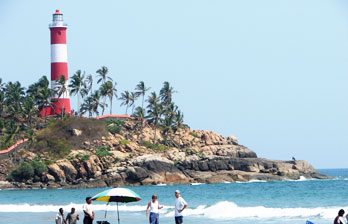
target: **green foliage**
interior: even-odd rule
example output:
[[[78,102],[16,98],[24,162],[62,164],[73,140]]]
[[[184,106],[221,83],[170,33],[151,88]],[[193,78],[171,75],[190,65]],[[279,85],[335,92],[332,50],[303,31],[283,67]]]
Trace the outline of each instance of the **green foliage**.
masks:
[[[199,158],[204,159],[206,158],[206,156],[203,152],[199,152],[197,155]]]
[[[123,139],[119,141],[120,146],[121,145],[125,145],[129,144],[129,140],[125,139]]]
[[[25,180],[23,181],[30,179],[34,176],[35,172],[34,169],[30,163],[26,162],[22,162],[17,168],[13,169],[7,177],[7,180],[14,181],[12,180],[19,182]]]
[[[106,121],[105,119],[105,123],[107,124],[106,130],[113,134],[119,134],[121,131],[121,126],[124,125],[124,121],[123,120],[115,119],[107,119]]]
[[[107,125],[106,130],[113,134],[119,134],[121,130],[121,127],[120,126],[112,125],[113,126],[108,126]]]
[[[175,166],[177,166],[179,162],[178,160],[175,160],[174,163]]]
[[[56,162],[53,160],[47,159],[43,161],[46,166],[50,165]]]
[[[120,126],[124,125],[126,123],[122,120],[116,119],[112,118],[114,119],[108,119],[104,122],[108,125],[115,124],[115,125]]]
[[[85,161],[89,159],[90,156],[89,155],[85,155],[77,154],[75,157],[78,159],[82,160],[80,161]]]
[[[41,176],[43,172],[47,172],[48,168],[47,170],[47,165],[46,165],[40,161],[38,160],[34,160],[30,162],[30,164],[34,170],[34,174],[40,177]]]
[[[192,137],[198,138],[198,134],[194,132],[189,132],[189,135],[194,136]]]
[[[102,157],[109,156],[113,154],[109,152],[110,150],[110,148],[108,147],[103,146],[101,147],[98,149],[97,149],[95,154],[99,157],[101,158]]]
[[[114,163],[116,163],[120,162],[120,160],[117,156],[114,161]]]
[[[147,148],[154,149],[152,150],[159,151],[163,151],[168,149],[170,148],[162,144],[157,143],[155,144],[154,144],[148,141],[143,141],[142,145],[146,147]]]
[[[191,148],[186,148],[185,150],[185,154],[188,155],[192,155],[197,153],[197,151],[195,149]]]

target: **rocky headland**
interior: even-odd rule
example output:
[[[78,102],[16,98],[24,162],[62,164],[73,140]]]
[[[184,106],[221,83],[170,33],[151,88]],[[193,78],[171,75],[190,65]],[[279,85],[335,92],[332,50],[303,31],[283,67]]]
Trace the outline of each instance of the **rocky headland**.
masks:
[[[225,137],[211,131],[193,130],[186,128],[181,128],[167,137],[166,142],[162,135],[155,133],[153,128],[149,125],[144,125],[139,133],[139,121],[127,121],[122,124],[118,133],[105,132],[95,133],[95,137],[89,137],[94,133],[88,133],[88,128],[71,124],[61,130],[65,133],[64,138],[73,143],[68,153],[62,157],[52,160],[45,171],[34,177],[21,181],[9,180],[8,175],[20,162],[36,160],[47,160],[50,155],[49,150],[37,151],[38,146],[28,146],[17,150],[16,155],[10,154],[8,158],[0,158],[0,188],[85,188],[130,185],[183,184],[200,183],[239,182],[245,182],[253,180],[271,181],[292,180],[298,180],[302,177],[309,179],[324,179],[328,177],[319,173],[307,162],[302,160],[282,161],[258,158],[255,152],[240,144],[234,136]],[[157,142],[164,144],[152,144],[155,135]]]

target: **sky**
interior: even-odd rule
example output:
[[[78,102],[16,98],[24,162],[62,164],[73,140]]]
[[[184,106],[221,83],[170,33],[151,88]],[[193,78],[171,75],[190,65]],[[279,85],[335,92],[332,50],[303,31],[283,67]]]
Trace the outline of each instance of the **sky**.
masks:
[[[26,87],[35,82],[43,75],[50,77],[50,35],[48,26],[56,9],[61,11],[68,26],[67,35],[69,70],[70,77],[79,69],[93,75],[102,66],[108,66],[111,76],[118,84],[119,93],[127,90],[132,91],[141,80],[151,87],[151,91],[159,91],[164,81],[168,81],[177,92],[174,96],[174,101],[184,113],[185,122],[193,129],[210,130],[226,136],[235,135],[240,143],[255,151],[259,157],[279,160],[302,159],[309,161],[315,168],[347,168],[348,146],[348,0],[178,0],[172,1],[156,0],[104,1],[34,0],[30,1],[10,0],[0,0],[0,77],[5,81],[19,81]],[[126,109],[118,102],[113,105],[113,113],[124,114]],[[72,108],[76,108],[77,97],[71,97]]]

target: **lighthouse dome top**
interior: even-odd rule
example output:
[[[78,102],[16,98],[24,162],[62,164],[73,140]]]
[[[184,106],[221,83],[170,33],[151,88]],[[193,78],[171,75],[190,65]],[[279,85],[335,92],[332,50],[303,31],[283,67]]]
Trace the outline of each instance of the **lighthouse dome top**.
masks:
[[[63,15],[59,10],[55,10],[57,11],[52,15],[52,22],[49,26],[50,28],[55,27],[67,27],[67,25],[65,22],[64,24]]]

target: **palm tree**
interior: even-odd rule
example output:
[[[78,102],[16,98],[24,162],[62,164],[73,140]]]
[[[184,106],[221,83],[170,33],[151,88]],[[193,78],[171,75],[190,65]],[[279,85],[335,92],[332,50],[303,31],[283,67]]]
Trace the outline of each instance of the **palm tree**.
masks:
[[[132,114],[134,112],[135,104],[136,99],[137,101],[137,97],[135,92],[131,92],[130,97],[130,102],[129,106],[132,106]]]
[[[64,99],[66,97],[67,97],[69,93],[69,91],[67,87],[67,84],[66,79],[64,75],[60,75],[58,80],[57,81],[56,92],[57,90],[58,97],[59,99],[62,95]],[[63,119],[65,113],[65,109],[64,104],[65,100],[63,100],[63,108],[61,112],[62,115],[61,115]]]
[[[170,86],[169,81],[168,83],[167,81],[163,83],[163,86],[161,90],[160,91],[160,98],[163,104],[166,106],[170,105],[170,104],[172,101],[172,95],[176,92],[172,86]]]
[[[148,113],[147,117],[150,122],[152,122],[154,129],[154,133],[153,144],[157,143],[156,142],[156,131],[158,124],[161,119],[161,118],[163,111],[162,104],[156,104],[151,107],[150,108],[147,112]]]
[[[113,79],[107,76],[108,72],[108,68],[106,66],[102,66],[102,68],[97,70],[96,73],[100,74],[96,77],[100,77],[100,79],[96,82],[99,83],[100,83],[102,80],[104,84],[108,78],[111,82],[112,80]]]
[[[23,108],[22,115],[29,124],[29,128],[31,129],[32,127],[32,119],[37,116],[38,112],[38,110],[36,106],[35,108],[34,99],[32,97],[28,96],[27,95],[24,99],[23,104]]]
[[[88,111],[89,113],[89,117],[91,117],[93,112],[94,105],[93,104],[93,99],[90,95],[84,102],[81,106],[80,111],[78,111],[82,114],[84,114]]]
[[[146,92],[150,90],[150,87],[148,88],[147,89],[143,81],[140,81],[138,85],[136,86],[135,91],[136,89],[135,95],[136,93],[136,97],[142,96],[142,110],[144,107],[143,108],[144,100]]]
[[[104,112],[104,109],[106,105],[107,104],[102,103],[100,100],[101,96],[99,91],[95,91],[91,96],[92,102],[93,107],[92,108],[94,113],[98,116],[99,114],[98,108],[100,107]]]
[[[129,92],[130,91],[123,91],[125,92],[121,93],[121,97],[119,99],[123,101],[121,104],[121,106],[125,105],[126,107],[126,113],[127,115],[127,111],[130,104],[132,100],[131,95]]]
[[[84,97],[85,92],[84,90],[86,86],[85,81],[84,83],[85,73],[84,71],[82,74],[81,70],[78,70],[71,78],[70,84],[69,86],[71,89],[70,95],[76,95],[77,93],[77,101],[78,111],[80,111],[80,96],[83,97]]]
[[[101,90],[101,95],[105,97],[105,99],[108,97],[110,101],[110,114],[112,114],[112,105],[113,97],[114,95],[117,99],[117,91],[116,87],[117,83],[115,81],[114,85],[111,81],[106,81],[101,87],[100,92]],[[104,101],[105,104],[105,100]]]
[[[42,87],[44,88],[40,88],[38,92],[38,100],[37,104],[39,109],[41,110],[44,109],[44,116],[45,122],[46,124],[47,112],[47,107],[49,107],[54,110],[56,109],[53,106],[53,104],[50,100],[52,96],[53,97],[56,93],[56,91],[52,89],[47,87]]]
[[[94,90],[92,89],[93,83],[93,77],[90,73],[86,78],[86,84],[88,84],[88,86],[86,88],[88,89],[88,93],[90,91],[91,92]]]
[[[157,92],[151,92],[151,95],[148,97],[147,102],[149,103],[148,107],[151,107],[159,103],[159,99],[156,93]]]
[[[22,111],[22,104],[24,97],[25,93],[24,91],[24,87],[21,87],[21,85],[18,81],[14,83],[10,82],[6,85],[5,94],[5,102],[4,102],[7,107],[6,106],[7,112],[7,113],[9,116],[18,120],[18,113]]]

